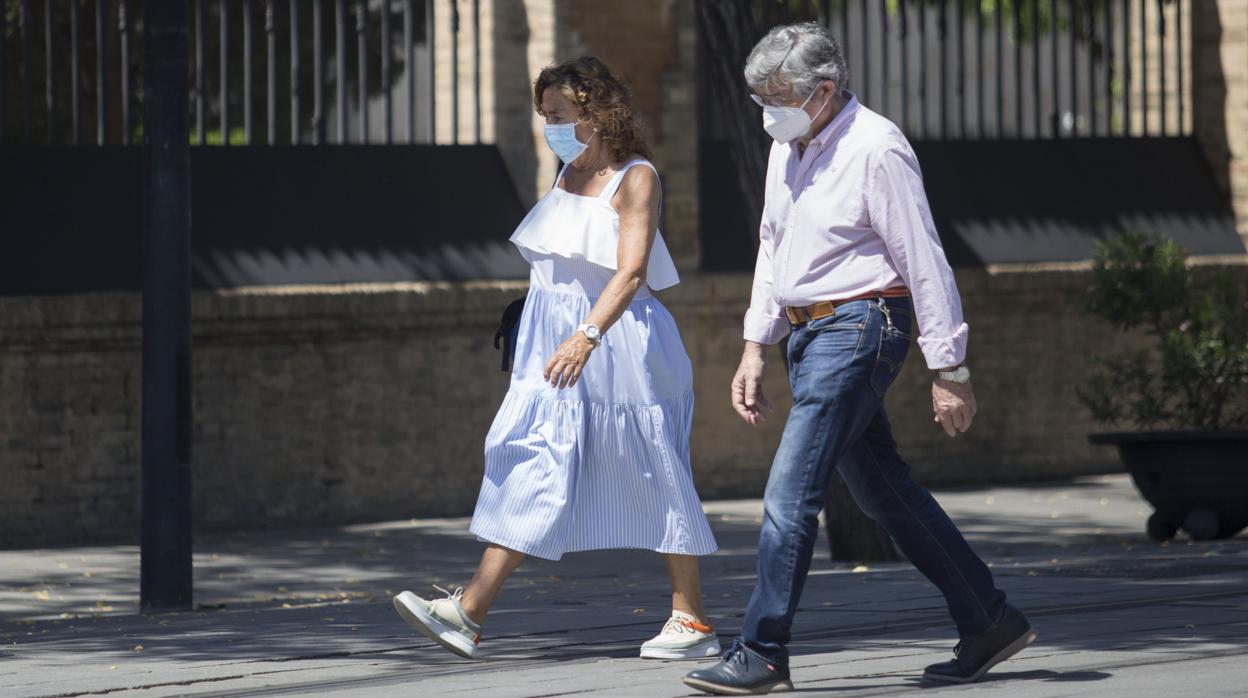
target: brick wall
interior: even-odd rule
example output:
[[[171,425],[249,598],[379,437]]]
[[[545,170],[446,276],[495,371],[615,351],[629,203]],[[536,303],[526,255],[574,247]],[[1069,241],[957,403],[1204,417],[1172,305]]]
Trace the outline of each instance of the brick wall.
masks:
[[[519,283],[284,288],[195,294],[194,301],[195,516],[199,530],[469,514],[482,470],[482,440],[507,385],[490,342],[501,306],[523,292]],[[0,524],[0,545],[18,545],[133,537],[136,530],[140,373],[138,296],[119,294],[0,299]],[[971,334],[970,354],[981,411],[970,435],[948,440],[931,421],[927,374],[916,347],[888,402],[899,442],[921,479],[931,483],[1008,482],[1114,470],[1116,454],[1087,446],[1085,434],[1096,429],[1074,399],[1073,386],[1088,367],[1091,354],[1126,346],[1130,340],[1084,315],[1076,301],[1088,281],[1085,271],[989,272],[959,272]],[[749,279],[743,275],[695,275],[662,296],[676,317],[695,367],[696,408],[692,447],[696,480],[704,497],[759,497],[788,407],[785,374],[774,359],[767,388],[778,411],[757,431],[739,422],[728,404],[728,386],[740,353],[740,319],[749,294]]]

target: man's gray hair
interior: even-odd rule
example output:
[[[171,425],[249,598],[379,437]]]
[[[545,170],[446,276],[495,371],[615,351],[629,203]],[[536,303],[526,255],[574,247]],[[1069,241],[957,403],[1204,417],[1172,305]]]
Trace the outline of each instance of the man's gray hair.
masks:
[[[847,87],[848,71],[841,47],[828,28],[815,22],[806,22],[779,26],[772,29],[753,48],[745,63],[744,76],[750,88],[756,91],[767,91],[768,86],[780,88],[790,87],[794,96],[803,97],[811,93],[820,82],[827,80],[834,82],[838,90]]]

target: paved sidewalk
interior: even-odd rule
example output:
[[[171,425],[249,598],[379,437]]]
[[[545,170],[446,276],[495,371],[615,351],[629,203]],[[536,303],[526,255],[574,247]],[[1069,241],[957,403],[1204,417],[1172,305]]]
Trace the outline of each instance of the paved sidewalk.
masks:
[[[196,556],[197,612],[144,617],[137,612],[137,548],[116,546],[0,552],[0,696],[142,695],[541,696],[579,695],[661,697],[691,695],[678,680],[695,664],[637,660],[637,645],[658,630],[667,615],[668,594],[661,560],[651,552],[613,551],[569,555],[561,562],[527,561],[504,593],[487,625],[480,661],[462,660],[432,646],[396,619],[388,596],[405,588],[426,594],[432,582],[446,587],[466,581],[481,549],[466,533],[466,519],[413,521],[329,529],[234,534],[201,538]],[[1243,695],[1248,684],[1248,537],[1208,544],[1148,542],[1142,534],[1147,508],[1125,477],[1113,476],[1039,487],[940,492],[936,494],[987,560],[1012,600],[1029,612],[1041,636],[1036,645],[971,687],[930,687],[918,681],[922,666],[948,657],[955,636],[935,590],[906,564],[862,567],[830,564],[821,543],[795,628],[793,672],[799,692],[843,696],[974,691],[1014,696],[1125,695]],[[753,584],[754,549],[762,506],[758,500],[707,503],[722,551],[703,563],[707,606],[725,639],[734,633]]]

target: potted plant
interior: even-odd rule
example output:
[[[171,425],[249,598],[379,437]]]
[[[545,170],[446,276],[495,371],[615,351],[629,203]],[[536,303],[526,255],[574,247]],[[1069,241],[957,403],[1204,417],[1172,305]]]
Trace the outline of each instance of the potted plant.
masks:
[[[1248,366],[1248,291],[1242,275],[1200,273],[1186,264],[1186,252],[1179,244],[1157,236],[1126,233],[1099,244],[1093,264],[1093,282],[1084,300],[1087,310],[1125,331],[1141,332],[1150,339],[1148,348],[1098,359],[1099,370],[1077,388],[1078,398],[1100,425],[1133,424],[1139,431],[1092,434],[1089,439],[1095,444],[1116,445],[1138,489],[1154,508],[1146,529],[1155,540],[1169,540],[1180,526],[1196,540],[1232,536],[1248,526]]]

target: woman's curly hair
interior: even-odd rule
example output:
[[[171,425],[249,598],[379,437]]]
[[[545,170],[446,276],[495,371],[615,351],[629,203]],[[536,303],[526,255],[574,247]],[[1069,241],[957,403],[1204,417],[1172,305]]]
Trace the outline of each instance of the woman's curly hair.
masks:
[[[584,56],[542,69],[534,85],[534,105],[538,114],[545,116],[541,104],[543,94],[548,87],[555,87],[580,107],[584,116],[598,128],[598,137],[602,139],[612,158],[617,161],[627,160],[634,152],[650,160],[650,151],[641,134],[641,128],[633,108],[631,91],[601,60],[592,56]]]

